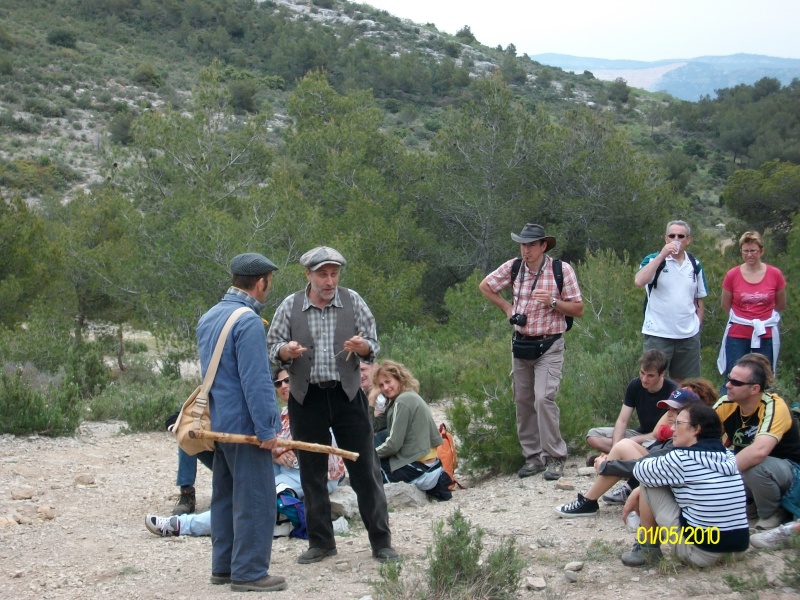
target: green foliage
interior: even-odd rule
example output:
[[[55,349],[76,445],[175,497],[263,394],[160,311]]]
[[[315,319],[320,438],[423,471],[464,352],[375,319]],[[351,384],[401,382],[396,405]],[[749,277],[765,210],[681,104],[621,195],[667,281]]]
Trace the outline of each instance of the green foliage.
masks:
[[[627,84],[626,80],[620,77],[614,80],[609,89],[608,96],[609,100],[613,102],[626,103],[628,102],[630,95],[630,89]]]
[[[231,96],[231,104],[235,112],[240,113],[245,112],[254,113],[258,111],[258,107],[256,101],[257,86],[255,81],[251,79],[247,80],[233,81],[229,83],[229,88]]]
[[[68,353],[66,365],[66,381],[74,386],[81,398],[87,398],[98,394],[108,385],[111,379],[110,369],[104,363],[102,352],[96,344],[83,342],[78,342],[71,347]]]
[[[67,383],[59,388],[52,385],[41,387],[31,380],[30,373],[20,369],[10,372],[5,371],[0,374],[0,433],[9,433],[18,435],[34,433],[53,436],[73,433],[79,423],[81,400],[79,391],[76,385]]]
[[[129,145],[133,140],[132,127],[135,117],[131,112],[120,112],[113,117],[109,125],[109,132],[113,141],[124,146]]]
[[[4,54],[0,54],[0,76],[11,76],[14,72],[14,65],[12,57]]]
[[[77,36],[75,32],[67,29],[60,28],[52,30],[48,33],[46,38],[48,43],[54,45],[66,48],[74,49],[77,45]]]
[[[456,36],[462,43],[467,44],[471,44],[477,41],[469,25],[465,25],[456,32]]]
[[[146,86],[157,88],[162,86],[164,82],[164,78],[162,74],[159,73],[154,65],[150,62],[142,62],[136,69],[133,74],[132,78],[135,83]]]

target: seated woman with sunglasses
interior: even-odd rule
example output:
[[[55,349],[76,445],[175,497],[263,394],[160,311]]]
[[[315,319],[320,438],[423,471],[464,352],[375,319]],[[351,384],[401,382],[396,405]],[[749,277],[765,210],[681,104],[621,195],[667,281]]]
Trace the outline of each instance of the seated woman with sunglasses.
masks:
[[[623,510],[623,520],[637,507],[641,520],[633,548],[620,557],[626,566],[641,566],[659,561],[662,556],[660,545],[669,542],[677,559],[698,567],[707,567],[721,560],[726,553],[743,553],[749,547],[749,531],[745,505],[746,500],[744,484],[734,455],[722,445],[722,424],[715,410],[701,403],[694,402],[687,405],[678,415],[673,426],[673,450],[664,455],[645,458],[637,462],[633,473],[641,485],[629,498]]]
[[[762,262],[764,247],[761,235],[753,230],[743,233],[739,241],[739,247],[744,262],[728,271],[722,283],[721,307],[730,315],[723,337],[717,363],[718,370],[725,378],[720,393],[725,394],[725,386],[731,369],[742,356],[751,352],[761,354],[767,357],[774,373],[776,368],[780,344],[779,328],[780,313],[786,306],[786,283],[782,272],[777,268]]]
[[[444,470],[437,456],[437,447],[442,444],[442,437],[437,428],[428,404],[418,395],[419,383],[404,365],[390,360],[385,360],[375,366],[373,372],[373,391],[378,390],[386,397],[385,411],[374,419],[374,430],[386,429],[386,438],[375,447],[381,462],[381,468],[385,483],[402,482],[412,483],[432,497],[438,500],[448,500],[452,497],[448,488],[453,482]]]

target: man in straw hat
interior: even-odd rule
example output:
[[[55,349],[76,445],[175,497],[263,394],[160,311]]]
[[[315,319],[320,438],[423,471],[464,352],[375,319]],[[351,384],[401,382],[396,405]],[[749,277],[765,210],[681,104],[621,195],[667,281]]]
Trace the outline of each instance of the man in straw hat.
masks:
[[[528,477],[544,471],[544,479],[557,481],[562,475],[568,448],[561,435],[559,422],[560,412],[555,400],[560,384],[564,352],[564,341],[561,336],[567,329],[566,317],[580,317],[583,313],[582,299],[574,271],[570,265],[550,258],[545,253],[556,246],[556,238],[546,235],[542,225],[527,223],[519,235],[511,234],[511,239],[520,244],[521,258],[509,260],[485,278],[479,287],[486,298],[501,309],[514,327],[512,342],[513,388],[516,407],[518,436],[526,462],[518,472],[519,477]],[[501,290],[512,289],[512,297],[510,302],[500,295]],[[561,287],[557,282],[560,270]]]
[[[267,358],[264,323],[259,316],[271,286],[273,272],[279,268],[260,253],[246,253],[234,257],[230,265],[232,284],[220,301],[200,318],[197,328],[198,349],[202,375],[206,373],[222,329],[231,314],[241,307],[251,308],[233,324],[225,343],[211,390],[209,408],[214,430],[256,436],[261,442],[260,446],[218,442],[214,455],[212,474],[211,519],[212,553],[212,584],[230,584],[233,591],[277,591],[286,589],[287,585],[283,577],[268,574],[273,533],[277,511],[272,454],[281,425]]]
[[[270,358],[290,373],[290,394],[288,404],[292,437],[296,440],[330,445],[332,431],[340,447],[360,454],[356,461],[346,461],[351,484],[357,496],[360,514],[367,530],[374,558],[382,562],[399,560],[399,555],[391,546],[387,503],[381,480],[379,464],[373,443],[373,435],[367,397],[361,390],[360,364],[362,360],[371,363],[379,349],[374,318],[366,303],[355,291],[338,286],[340,269],[346,265],[344,257],[332,247],[320,246],[301,255],[300,262],[305,269],[308,284],[304,289],[287,297],[278,308],[267,336]],[[296,559],[299,564],[313,563],[338,554],[330,516],[331,510],[327,484],[327,456],[299,450],[300,477],[305,494],[306,514],[309,548]]]

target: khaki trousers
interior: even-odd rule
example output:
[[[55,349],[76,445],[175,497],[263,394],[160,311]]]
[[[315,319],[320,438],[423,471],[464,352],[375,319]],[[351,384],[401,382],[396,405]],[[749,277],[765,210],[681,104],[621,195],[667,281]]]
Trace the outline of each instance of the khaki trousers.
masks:
[[[567,446],[560,433],[560,410],[555,401],[561,382],[565,343],[563,337],[554,342],[545,354],[534,360],[512,358],[513,391],[516,407],[518,437],[527,463],[546,465],[548,458],[563,460],[567,458]]]

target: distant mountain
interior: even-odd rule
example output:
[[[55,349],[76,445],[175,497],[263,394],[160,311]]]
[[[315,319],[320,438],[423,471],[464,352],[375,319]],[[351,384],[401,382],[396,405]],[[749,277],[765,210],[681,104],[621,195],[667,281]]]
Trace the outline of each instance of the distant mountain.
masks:
[[[716,89],[733,87],[739,84],[751,84],[764,77],[776,78],[784,85],[788,85],[793,79],[800,78],[800,59],[782,58],[748,54],[738,54],[726,56],[707,56],[685,59],[668,59],[656,61],[615,60],[555,54],[537,54],[529,57],[537,62],[577,73],[590,70],[598,79],[612,81],[622,76],[631,86],[653,91],[665,91],[682,100],[696,101],[706,94],[714,97]]]

